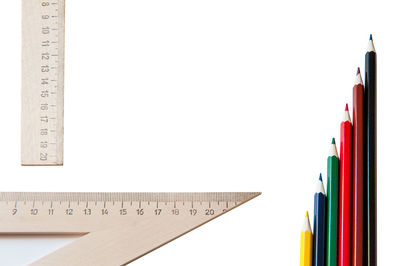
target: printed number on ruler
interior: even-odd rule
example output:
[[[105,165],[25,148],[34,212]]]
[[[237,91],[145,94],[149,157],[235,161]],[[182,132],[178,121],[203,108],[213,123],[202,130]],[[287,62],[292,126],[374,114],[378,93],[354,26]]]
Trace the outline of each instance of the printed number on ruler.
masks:
[[[9,214],[13,216],[39,216],[37,215],[51,216],[55,215],[60,216],[97,216],[95,217],[112,215],[123,216],[159,216],[170,215],[177,216],[181,215],[196,216],[200,215],[211,216],[220,214],[231,208],[236,206],[237,202],[131,202],[88,202],[73,202],[69,201],[45,202],[20,202],[17,201],[5,203],[9,206]]]
[[[21,161],[22,165],[63,165],[63,109],[64,57],[64,0],[54,0],[50,1],[40,0],[22,0],[22,128]]]
[[[56,99],[58,82],[58,2],[41,1],[41,18],[42,22],[41,37],[41,63],[40,70],[42,74],[40,82],[42,86],[42,90],[40,92],[40,120],[41,124],[40,131],[40,160],[46,162],[49,158],[49,145],[56,145],[56,133],[57,127],[56,123],[57,119],[57,97]]]

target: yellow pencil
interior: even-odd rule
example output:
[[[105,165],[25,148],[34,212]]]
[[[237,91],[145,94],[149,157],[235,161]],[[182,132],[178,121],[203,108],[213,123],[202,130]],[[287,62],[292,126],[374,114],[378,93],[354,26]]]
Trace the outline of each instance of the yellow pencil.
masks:
[[[313,237],[309,220],[309,216],[307,211],[306,213],[306,217],[305,217],[303,226],[301,234],[301,241],[300,262],[300,266],[311,266],[312,264],[312,253],[313,241]]]

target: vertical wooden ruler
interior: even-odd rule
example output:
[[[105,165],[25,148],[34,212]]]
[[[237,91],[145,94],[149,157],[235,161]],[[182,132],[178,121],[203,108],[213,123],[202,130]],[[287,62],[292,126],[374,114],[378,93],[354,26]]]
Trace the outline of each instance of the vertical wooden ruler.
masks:
[[[69,266],[74,265],[95,266],[124,265],[137,259],[235,208],[260,195],[261,193],[119,193],[27,193],[0,192],[0,234],[69,234],[82,235],[77,240],[43,257],[30,265],[51,266]],[[173,261],[165,264],[172,265]]]
[[[22,103],[21,165],[63,165],[63,126],[64,92],[64,14],[65,6],[64,0],[22,0]]]

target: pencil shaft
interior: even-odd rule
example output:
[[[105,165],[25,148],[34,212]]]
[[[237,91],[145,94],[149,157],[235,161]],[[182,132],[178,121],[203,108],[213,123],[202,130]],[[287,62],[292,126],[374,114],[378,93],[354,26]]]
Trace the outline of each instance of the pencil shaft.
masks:
[[[338,192],[339,160],[337,156],[329,156],[327,160],[327,229],[326,266],[337,266],[337,256],[338,218]]]
[[[309,231],[303,231],[301,234],[301,242],[300,261],[300,266],[312,266],[312,249],[313,237],[311,232]]]
[[[352,126],[350,121],[346,121],[341,123],[341,133],[340,156],[340,187],[339,191],[340,195],[339,204],[339,225],[338,248],[339,246],[338,255],[338,266],[351,266],[351,210],[352,173]]]
[[[326,233],[326,196],[322,193],[316,193],[314,196],[314,242],[314,246],[313,250],[314,254],[313,259],[313,266],[325,266],[325,249],[326,237],[325,239]]]
[[[366,52],[365,61],[365,67],[366,71],[365,76],[365,108],[364,106],[365,114],[365,149],[366,147],[365,156],[365,172],[367,184],[366,185],[366,195],[367,193],[366,202],[366,215],[364,221],[366,236],[365,246],[366,252],[366,266],[377,266],[377,204],[376,185],[377,173],[376,162],[377,158],[376,151],[376,101],[376,54],[374,51]]]
[[[364,185],[363,164],[364,156],[363,150],[364,142],[363,134],[364,128],[363,122],[364,110],[364,89],[362,84],[356,84],[353,88],[353,203],[352,226],[353,226],[352,233],[352,266],[363,266],[363,205],[364,197],[363,193]]]

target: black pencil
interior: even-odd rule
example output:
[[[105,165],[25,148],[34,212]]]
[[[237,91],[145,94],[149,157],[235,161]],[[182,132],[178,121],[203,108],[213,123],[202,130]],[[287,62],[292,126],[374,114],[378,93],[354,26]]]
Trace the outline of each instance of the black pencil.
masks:
[[[368,46],[367,52],[365,56],[365,109],[365,129],[364,133],[365,143],[365,162],[364,160],[365,172],[364,170],[366,184],[365,191],[366,199],[365,203],[366,209],[364,221],[364,225],[366,236],[364,240],[365,245],[364,250],[366,254],[366,259],[365,261],[367,266],[377,266],[377,183],[377,166],[376,168],[377,156],[376,127],[377,122],[376,105],[376,52],[371,34]]]

